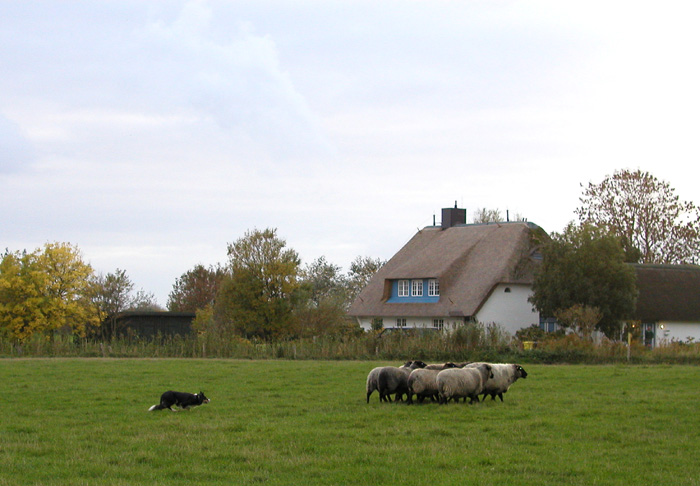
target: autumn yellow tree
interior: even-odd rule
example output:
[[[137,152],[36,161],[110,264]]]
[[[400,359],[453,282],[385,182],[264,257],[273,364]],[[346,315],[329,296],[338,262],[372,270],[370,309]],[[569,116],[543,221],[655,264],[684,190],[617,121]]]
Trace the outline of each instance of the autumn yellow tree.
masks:
[[[31,253],[6,251],[0,263],[0,331],[8,337],[20,340],[25,340],[35,333],[47,333],[61,329],[80,335],[84,334],[86,326],[98,324],[98,318],[88,298],[93,271],[90,265],[84,262],[78,248],[68,243],[47,243],[42,249],[38,249]]]

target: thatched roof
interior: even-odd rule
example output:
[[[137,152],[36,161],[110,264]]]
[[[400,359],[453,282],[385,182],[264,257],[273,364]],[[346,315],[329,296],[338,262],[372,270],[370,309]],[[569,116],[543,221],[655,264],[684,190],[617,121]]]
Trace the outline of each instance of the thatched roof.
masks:
[[[700,322],[700,267],[693,265],[635,265],[639,293],[635,318],[645,322],[666,321],[689,322]]]
[[[529,284],[533,283],[535,260],[532,253],[546,235],[542,229],[533,224],[522,222],[454,226],[449,228],[427,227],[421,230],[393,257],[382,267],[361,292],[350,308],[349,314],[353,316],[377,317],[398,316],[474,316],[497,284]],[[440,286],[440,298],[438,303],[387,303],[390,282],[399,279],[416,279],[421,278],[438,278]]]

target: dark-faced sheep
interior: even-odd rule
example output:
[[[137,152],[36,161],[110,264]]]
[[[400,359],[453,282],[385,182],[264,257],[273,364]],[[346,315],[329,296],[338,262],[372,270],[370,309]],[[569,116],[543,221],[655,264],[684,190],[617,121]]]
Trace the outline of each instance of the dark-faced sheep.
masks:
[[[419,368],[423,368],[427,365],[423,362],[418,360],[414,360],[400,367],[385,367],[379,370],[377,378],[377,387],[380,397],[380,401],[389,402],[391,394],[395,394],[394,402],[396,402],[402,399],[403,394],[408,393],[408,377],[413,370]]]
[[[386,368],[397,369],[396,367],[390,366],[383,367],[376,367],[370,371],[367,377],[366,384],[366,400],[369,404],[369,400],[372,393],[379,390],[378,383],[379,374],[382,369]],[[408,361],[398,368],[401,369],[405,369],[410,368],[412,371],[416,367],[412,367],[415,361]],[[380,395],[380,401],[384,401],[389,401],[386,398],[383,400]],[[418,363],[423,363],[419,361]]]
[[[491,365],[484,363],[472,367],[447,369],[439,372],[436,378],[440,403],[445,404],[451,399],[458,401],[461,398],[469,398],[471,403],[480,401],[478,395],[482,393],[484,385],[488,379],[492,377]]]
[[[493,401],[497,395],[503,403],[503,394],[506,393],[511,385],[520,378],[526,379],[527,373],[519,364],[497,363],[495,364],[491,363],[493,375],[486,383],[482,392],[483,394],[482,400],[485,400],[487,395],[491,396]],[[470,367],[481,363],[472,363],[466,366]]]
[[[438,396],[437,381],[436,382],[437,374],[442,370],[456,367],[455,363],[447,362],[449,363],[427,365],[426,367],[413,370],[409,376],[407,386],[408,386],[407,401],[409,405],[413,403],[413,395],[415,394],[419,403],[423,403],[424,399],[429,397],[433,401],[437,401]]]

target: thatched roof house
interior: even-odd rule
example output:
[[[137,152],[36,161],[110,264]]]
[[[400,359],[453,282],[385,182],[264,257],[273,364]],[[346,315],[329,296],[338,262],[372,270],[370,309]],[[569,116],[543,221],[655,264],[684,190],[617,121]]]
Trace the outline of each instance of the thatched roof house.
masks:
[[[667,343],[672,341],[689,342],[700,342],[700,267],[695,265],[635,265],[639,293],[636,308],[635,319],[641,321],[643,328],[643,341],[651,346]]]
[[[423,228],[393,257],[381,268],[359,295],[349,310],[349,314],[357,318],[363,328],[367,329],[381,320],[383,328],[441,328],[445,326],[462,324],[466,321],[475,320],[485,323],[497,323],[510,332],[539,322],[539,316],[527,301],[534,276],[534,269],[539,256],[538,249],[546,233],[536,225],[525,222],[478,224],[464,224],[466,211],[458,208],[443,209],[443,225]]]

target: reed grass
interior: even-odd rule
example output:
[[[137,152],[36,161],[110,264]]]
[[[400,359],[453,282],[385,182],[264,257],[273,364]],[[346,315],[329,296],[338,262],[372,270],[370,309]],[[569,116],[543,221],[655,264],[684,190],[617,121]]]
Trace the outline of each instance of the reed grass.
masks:
[[[392,333],[381,335],[372,333],[350,336],[326,336],[272,342],[247,340],[239,338],[220,339],[205,335],[171,336],[158,336],[154,339],[122,338],[109,341],[91,340],[58,334],[51,336],[37,334],[21,343],[0,337],[0,357],[65,357],[140,358],[213,358],[236,359],[333,360],[385,360],[420,359],[427,361],[487,361],[498,362],[596,364],[632,363],[643,364],[700,364],[700,343],[676,343],[651,349],[634,342],[629,350],[626,343],[610,341],[597,344],[573,335],[547,339],[530,350],[524,349],[521,342],[511,338],[496,327],[471,326],[448,334],[435,332],[426,334]]]

